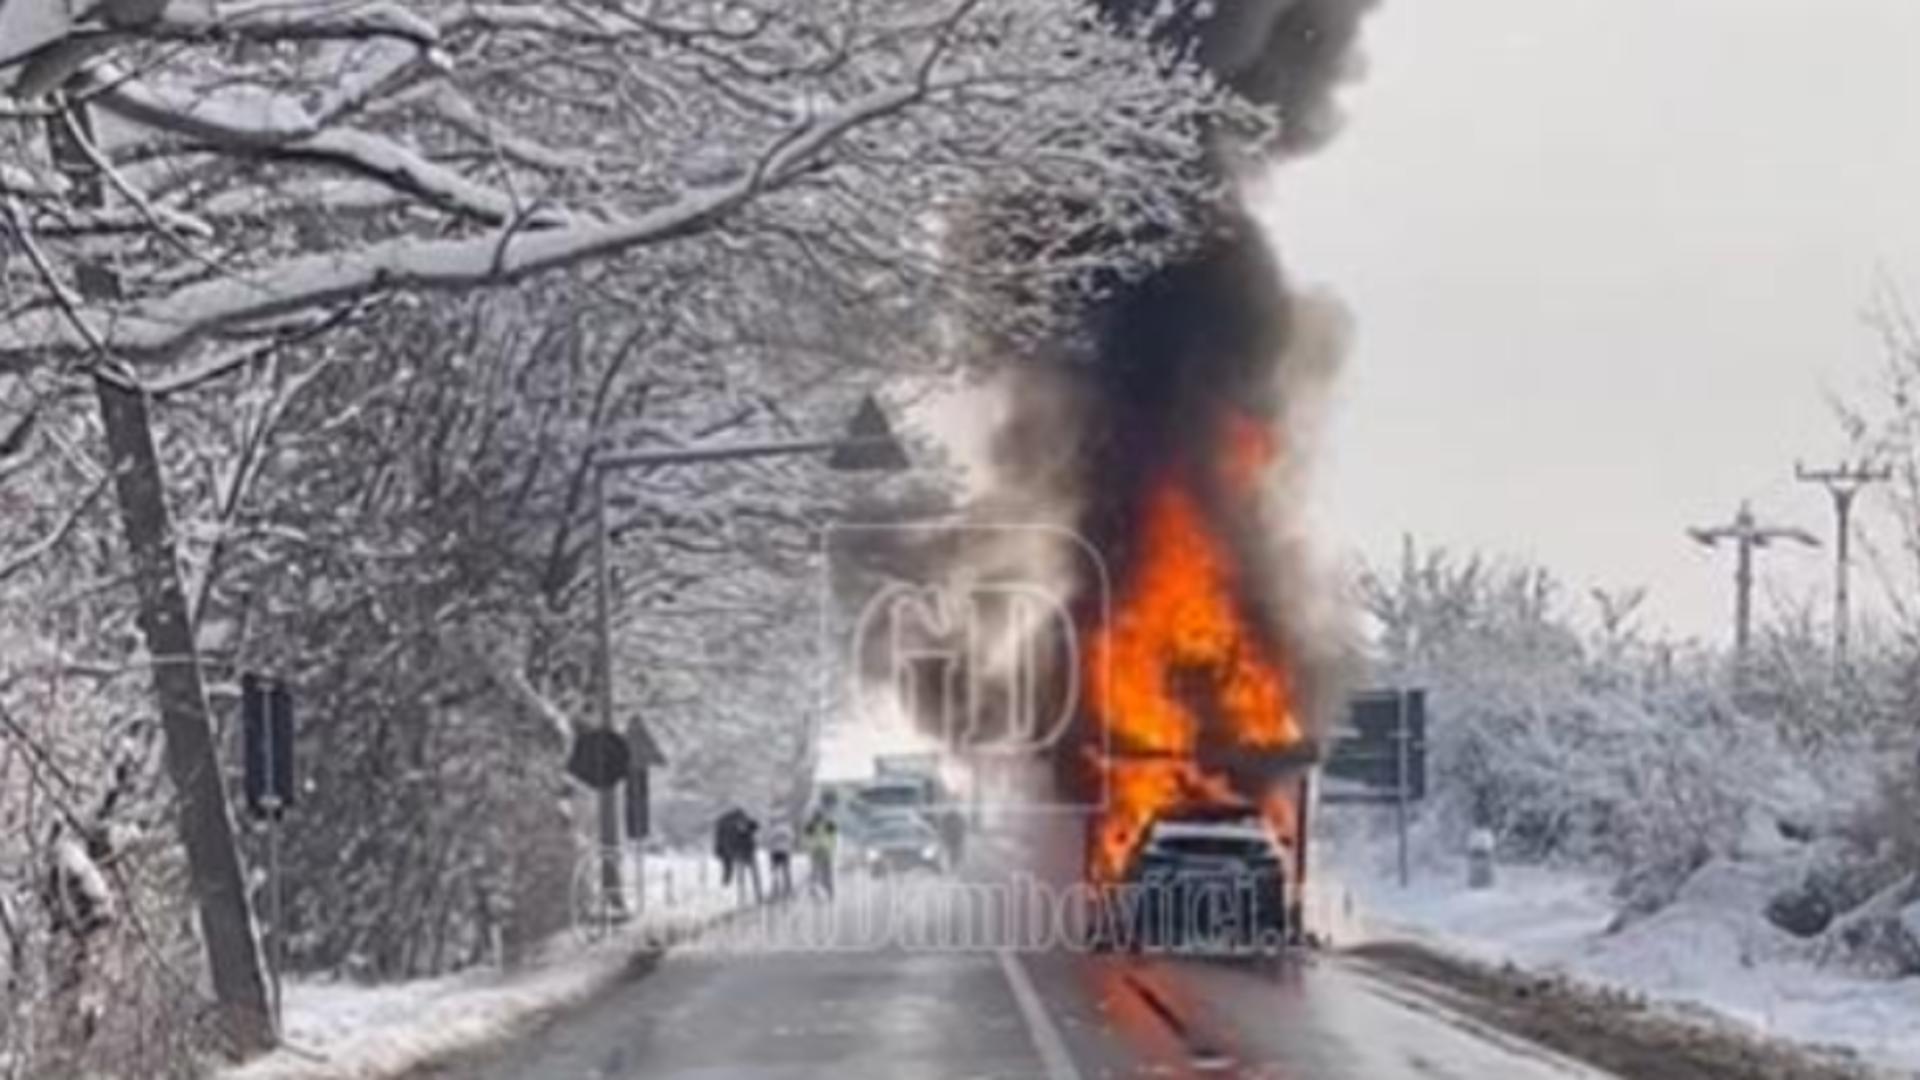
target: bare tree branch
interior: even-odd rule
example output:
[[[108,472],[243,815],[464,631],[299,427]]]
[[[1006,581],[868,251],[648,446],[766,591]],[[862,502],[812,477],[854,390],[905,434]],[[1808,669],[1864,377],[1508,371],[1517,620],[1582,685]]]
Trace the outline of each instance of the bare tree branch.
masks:
[[[0,562],[0,583],[28,567],[64,542],[106,487],[105,480],[95,482],[83,498],[73,506],[47,534]]]

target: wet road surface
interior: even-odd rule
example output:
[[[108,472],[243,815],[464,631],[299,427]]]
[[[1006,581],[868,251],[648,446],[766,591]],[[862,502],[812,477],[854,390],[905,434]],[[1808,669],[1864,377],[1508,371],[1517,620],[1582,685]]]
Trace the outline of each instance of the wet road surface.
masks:
[[[953,883],[921,882],[899,888],[852,885],[834,905],[796,903],[668,956],[652,974],[522,1040],[493,1058],[433,1074],[463,1080],[606,1078],[784,1080],[788,1078],[1026,1078],[1056,1080],[1137,1077],[1234,1077],[1315,1080],[1554,1080],[1603,1075],[1461,1017],[1421,991],[1335,957],[1307,954],[1239,961],[1105,953],[1063,948],[1013,950],[988,947],[992,941],[943,939],[934,931],[967,921],[950,902]]]

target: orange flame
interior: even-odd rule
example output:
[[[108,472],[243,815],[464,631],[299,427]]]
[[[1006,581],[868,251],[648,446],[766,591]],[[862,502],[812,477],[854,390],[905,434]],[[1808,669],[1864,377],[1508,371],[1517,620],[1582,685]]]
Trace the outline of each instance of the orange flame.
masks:
[[[1087,752],[1107,800],[1095,823],[1089,859],[1095,880],[1117,880],[1135,846],[1157,815],[1177,804],[1243,802],[1260,806],[1282,839],[1291,840],[1295,813],[1290,801],[1267,792],[1237,792],[1226,774],[1201,765],[1201,746],[1227,751],[1278,751],[1302,743],[1304,734],[1294,709],[1291,680],[1278,647],[1255,628],[1242,599],[1247,582],[1216,522],[1210,520],[1190,478],[1174,465],[1152,478],[1137,526],[1135,553],[1109,622],[1093,630],[1084,656],[1089,713],[1100,737]],[[1257,481],[1277,452],[1272,432],[1247,417],[1235,415],[1227,426],[1223,459],[1213,463],[1223,498],[1252,498]]]

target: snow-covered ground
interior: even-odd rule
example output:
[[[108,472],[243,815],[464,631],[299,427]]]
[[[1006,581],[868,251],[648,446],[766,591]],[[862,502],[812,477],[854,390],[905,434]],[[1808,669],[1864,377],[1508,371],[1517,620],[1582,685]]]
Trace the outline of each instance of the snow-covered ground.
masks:
[[[732,889],[721,888],[711,859],[694,852],[646,856],[644,915],[609,935],[582,930],[565,932],[549,943],[538,958],[509,970],[480,968],[441,978],[368,986],[344,980],[293,980],[286,989],[284,1046],[272,1054],[216,1074],[217,1080],[366,1080],[394,1076],[450,1054],[498,1040],[540,1016],[587,999],[622,976],[631,960],[661,940],[690,931],[735,906]],[[632,894],[635,876],[629,863],[627,878]]]
[[[1330,926],[1338,944],[1382,937],[1411,938],[1470,958],[1566,975],[1588,983],[1617,987],[1687,1012],[1705,1011],[1774,1037],[1812,1045],[1848,1048],[1870,1063],[1920,1077],[1920,978],[1875,979],[1816,964],[1810,947],[1773,927],[1760,915],[1778,872],[1764,860],[1713,862],[1692,876],[1669,907],[1609,934],[1618,905],[1609,895],[1610,879],[1577,871],[1501,866],[1492,890],[1468,889],[1464,856],[1417,866],[1410,887],[1399,887],[1389,852],[1374,844],[1335,855],[1324,864]]]

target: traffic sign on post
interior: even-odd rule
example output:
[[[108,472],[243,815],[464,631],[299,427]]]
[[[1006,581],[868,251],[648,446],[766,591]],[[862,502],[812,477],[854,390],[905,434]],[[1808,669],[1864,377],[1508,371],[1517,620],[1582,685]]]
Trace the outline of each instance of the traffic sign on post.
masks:
[[[296,785],[293,706],[290,692],[283,682],[248,673],[242,676],[242,706],[244,793],[249,812],[256,818],[277,818],[296,802]]]
[[[1392,805],[1396,811],[1399,875],[1403,887],[1410,882],[1409,825],[1410,804],[1426,795],[1426,721],[1424,689],[1396,689],[1358,694],[1350,702],[1348,730],[1337,737],[1323,768],[1329,781],[1345,782],[1340,788],[1328,783],[1320,798],[1327,803],[1364,803]]]
[[[599,791],[611,790],[627,778],[631,767],[631,756],[626,739],[616,732],[597,727],[582,731],[576,737],[566,765],[567,772],[590,788]]]
[[[831,451],[827,464],[829,468],[838,471],[900,471],[909,468],[910,460],[900,444],[876,399],[870,394],[864,397],[840,444]]]
[[[627,782],[625,826],[628,837],[634,840],[645,840],[650,832],[650,769],[666,765],[666,759],[641,718],[636,715],[630,718],[627,738],[631,757]]]
[[[1355,695],[1350,702],[1347,728],[1336,737],[1323,769],[1330,780],[1345,782],[1339,787],[1329,786],[1322,799],[1329,802],[1398,802],[1403,796],[1411,802],[1425,798],[1427,783],[1427,757],[1425,693],[1424,689],[1373,691]]]
[[[243,786],[248,812],[257,819],[265,819],[268,850],[267,876],[273,1023],[277,1031],[283,1027],[285,948],[283,877],[280,870],[280,825],[285,812],[297,802],[292,695],[283,681],[245,672],[241,679],[242,700]]]

